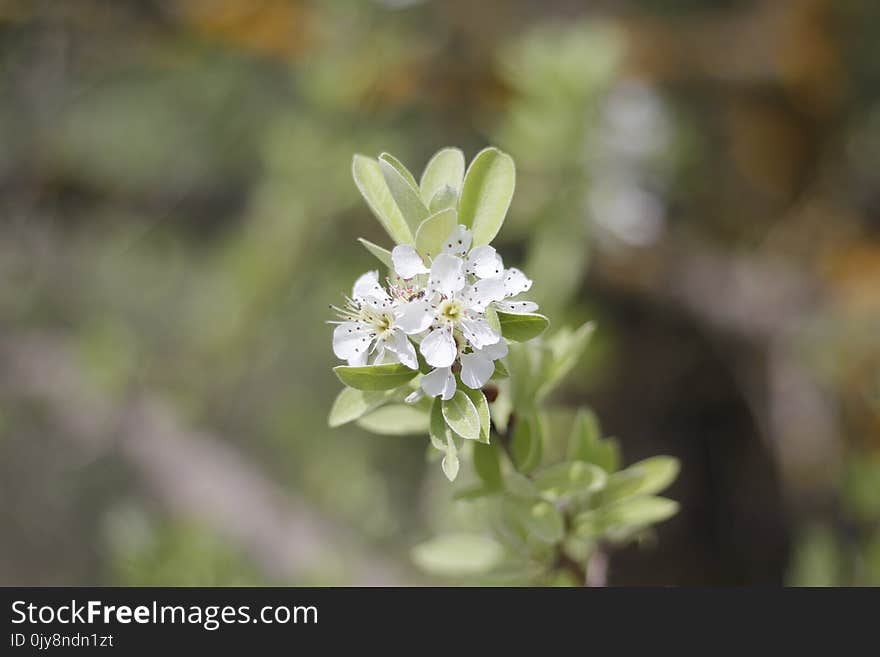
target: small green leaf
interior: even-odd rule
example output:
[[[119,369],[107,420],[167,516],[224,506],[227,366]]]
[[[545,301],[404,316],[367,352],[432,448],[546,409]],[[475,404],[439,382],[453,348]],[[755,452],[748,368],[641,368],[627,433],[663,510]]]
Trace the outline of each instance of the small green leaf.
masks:
[[[402,176],[411,187],[418,189],[418,184],[410,171],[395,157],[389,153],[382,153],[379,157],[380,162],[386,162],[396,169],[398,173]]]
[[[421,196],[425,203],[432,203],[438,192],[448,187],[456,194],[461,189],[465,166],[465,160],[462,151],[456,148],[445,148],[438,151],[429,161],[425,168],[419,185]]]
[[[416,188],[411,181],[413,177],[399,162],[387,153],[383,153],[379,159],[380,167],[386,183],[395,202],[411,231],[415,232],[420,223],[428,216],[428,209],[422,201]]]
[[[625,530],[632,530],[663,521],[671,517],[677,513],[679,506],[677,502],[663,497],[640,496],[619,501],[613,504],[583,513],[575,517],[573,524],[578,535],[588,539],[613,533],[620,533]]]
[[[458,202],[458,192],[454,189],[447,186],[438,191],[429,202],[429,212],[434,213],[447,209],[456,209]]]
[[[541,376],[543,382],[537,394],[541,397],[545,396],[568,375],[577,363],[595,331],[595,322],[587,322],[574,331],[564,328],[545,341],[550,353],[550,357],[546,359]]]
[[[551,499],[560,499],[568,496],[594,492],[601,489],[605,484],[607,476],[603,470],[597,466],[581,461],[573,461],[556,464],[542,469],[535,473],[534,480],[535,484],[544,495]]]
[[[433,257],[441,252],[444,240],[448,238],[457,225],[457,211],[452,208],[435,213],[428,217],[417,227],[415,244],[417,251],[424,257]]]
[[[485,314],[485,318],[490,327],[494,330],[499,333],[501,332],[501,326],[497,311],[494,307],[490,305],[486,310]]]
[[[490,243],[501,227],[511,202],[515,185],[515,167],[512,157],[491,146],[478,153],[469,166],[466,173],[459,203],[459,220],[472,230],[474,247]]]
[[[503,479],[500,467],[499,455],[497,446],[475,443],[473,447],[473,465],[476,472],[485,485],[485,489],[494,490],[502,489],[503,484]]]
[[[536,313],[524,314],[511,314],[498,311],[497,314],[502,334],[506,339],[518,342],[522,342],[527,341],[539,336],[549,327],[550,323],[548,319],[544,316]]]
[[[445,453],[447,442],[447,436],[450,432],[442,413],[442,400],[438,397],[433,400],[431,408],[429,422],[429,433],[432,445],[438,450]]]
[[[391,390],[409,381],[418,374],[418,370],[413,370],[401,364],[388,364],[357,367],[345,366],[334,367],[334,371],[340,380],[348,386],[359,390],[370,391]]]
[[[579,460],[599,466],[609,473],[615,472],[619,466],[619,449],[615,441],[611,439],[602,440],[598,420],[592,411],[581,408],[576,414],[569,439],[568,446],[568,459],[573,460]]]
[[[455,480],[459,471],[459,462],[457,449],[451,435],[447,432],[447,447],[441,465],[443,471],[448,480],[451,482]]]
[[[393,269],[393,264],[391,256],[391,252],[363,238],[358,238],[358,240],[366,249],[369,252],[385,265],[389,270]]]
[[[525,473],[531,472],[539,465],[543,454],[543,424],[538,415],[533,414],[520,417],[514,426],[510,448],[513,461],[518,471]]]
[[[491,378],[491,379],[495,380],[499,380],[509,378],[509,373],[508,369],[503,360],[500,359],[495,361],[495,369]]]
[[[355,420],[368,413],[393,397],[393,393],[389,391],[375,392],[368,392],[348,387],[345,387],[337,396],[331,409],[328,420],[329,426],[334,428]]]
[[[356,423],[363,428],[374,433],[385,435],[423,435],[429,432],[429,414],[422,409],[410,404],[391,404],[379,408],[359,419]]]
[[[484,393],[480,390],[474,390],[463,385],[460,389],[468,396],[476,408],[478,413],[480,424],[480,433],[479,442],[489,444],[490,438],[491,420],[489,406]]]
[[[431,574],[446,576],[464,576],[481,574],[488,571],[503,559],[503,548],[496,542],[483,536],[470,534],[449,534],[436,537],[415,547],[412,552],[413,561],[422,569]]]
[[[602,493],[602,498],[606,503],[630,497],[641,495],[650,495],[660,492],[672,483],[677,476],[680,468],[678,460],[672,457],[664,456],[656,456],[641,461],[611,475],[605,488]]]
[[[503,502],[504,513],[523,528],[527,535],[547,543],[554,543],[560,541],[564,535],[564,520],[559,510],[553,504],[543,500],[533,501],[510,498],[505,498]]]
[[[509,470],[504,475],[504,480],[505,488],[512,496],[523,499],[537,499],[540,494],[534,483],[526,476],[514,470]]]
[[[477,409],[469,397],[461,390],[457,390],[452,398],[442,402],[442,414],[449,428],[464,439],[471,440],[479,440],[481,429],[480,417]]]
[[[394,242],[398,244],[414,244],[413,234],[402,215],[388,187],[378,161],[361,155],[355,155],[352,164],[352,172],[355,183],[373,213]]]

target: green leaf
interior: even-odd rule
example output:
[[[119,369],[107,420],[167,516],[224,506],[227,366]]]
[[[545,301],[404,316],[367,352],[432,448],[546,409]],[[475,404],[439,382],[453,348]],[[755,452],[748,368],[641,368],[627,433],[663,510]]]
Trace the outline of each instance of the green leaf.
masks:
[[[602,501],[609,502],[640,495],[650,495],[661,491],[671,484],[676,478],[680,468],[678,460],[672,457],[664,456],[655,456],[634,464],[625,469],[610,475],[608,482],[602,493]]]
[[[445,475],[450,482],[455,480],[459,471],[459,462],[457,449],[451,435],[447,432],[447,447],[441,465],[443,471]]]
[[[434,257],[442,251],[443,241],[448,238],[457,225],[457,211],[452,208],[433,214],[425,219],[418,227],[415,240],[416,250],[424,257]]]
[[[469,440],[480,440],[481,425],[479,413],[476,407],[469,397],[461,390],[457,390],[451,399],[443,401],[441,407],[443,416],[450,429],[463,438]]]
[[[458,194],[457,190],[447,186],[436,192],[429,202],[429,212],[434,213],[447,209],[456,209],[458,202]]]
[[[518,342],[522,342],[527,341],[539,336],[549,327],[550,323],[548,319],[544,316],[536,313],[524,314],[511,314],[497,311],[498,318],[502,334],[506,339]]]
[[[444,148],[435,153],[429,161],[425,168],[419,185],[421,196],[425,203],[432,203],[436,195],[445,188],[450,188],[456,195],[461,188],[465,166],[465,159],[462,151],[456,148]]]
[[[489,444],[490,440],[490,424],[491,420],[488,402],[482,390],[474,390],[463,385],[460,389],[467,395],[477,409],[480,423],[480,435],[478,439],[481,443]]]
[[[359,419],[356,423],[363,428],[374,433],[385,435],[423,435],[429,432],[429,414],[422,409],[409,404],[393,404],[381,407]]]
[[[496,445],[487,445],[479,443],[475,443],[473,447],[473,465],[476,472],[485,485],[485,489],[496,490],[503,488],[503,479],[500,467],[500,462],[498,449]]]
[[[606,484],[607,474],[599,467],[582,461],[574,461],[556,464],[542,469],[534,474],[535,485],[546,496],[551,499],[560,499],[568,496],[594,492],[599,490]]]
[[[374,256],[390,270],[393,269],[393,264],[391,256],[391,252],[363,238],[358,238],[358,241]]]
[[[543,424],[539,416],[535,414],[520,416],[513,429],[510,448],[511,455],[517,470],[523,473],[530,472],[539,465],[543,454]]]
[[[414,232],[422,221],[428,216],[428,209],[422,201],[416,188],[413,183],[411,174],[395,158],[384,152],[379,159],[380,167],[386,183],[395,202],[411,231]]]
[[[469,166],[463,184],[459,205],[459,221],[472,230],[474,247],[490,243],[500,229],[512,200],[515,184],[515,167],[512,157],[491,146],[478,153]]]
[[[382,153],[379,157],[380,162],[385,162],[393,167],[406,181],[409,185],[415,189],[418,189],[418,184],[410,171],[395,157],[389,153]]]
[[[525,499],[537,499],[540,494],[534,483],[526,476],[514,470],[509,470],[504,475],[504,479],[505,489],[514,497]]]
[[[340,380],[348,386],[359,390],[370,391],[391,390],[409,381],[418,374],[418,370],[413,370],[401,364],[388,364],[357,367],[345,366],[334,366],[334,371]]]
[[[503,548],[496,542],[483,536],[463,533],[438,536],[415,547],[412,552],[412,558],[416,565],[430,574],[446,576],[462,576],[475,575],[487,572],[503,559]]]
[[[615,472],[619,466],[619,449],[615,441],[610,439],[602,440],[598,420],[592,411],[581,408],[576,414],[568,442],[568,459],[573,460],[579,460],[599,466],[609,473]]]
[[[445,453],[447,442],[447,437],[450,432],[442,413],[442,400],[438,397],[433,400],[431,408],[429,422],[429,433],[432,444],[438,450]]]
[[[392,398],[394,394],[390,391],[369,392],[346,387],[337,395],[329,414],[328,423],[331,429],[355,420],[366,414]]]
[[[485,312],[485,318],[490,327],[494,330],[499,333],[501,332],[501,326],[497,311],[494,307],[490,305]]]
[[[574,331],[564,328],[545,341],[546,345],[549,349],[550,355],[545,361],[541,377],[542,383],[537,395],[544,397],[570,373],[582,355],[594,332],[595,322],[587,322]]]
[[[546,543],[554,543],[560,541],[565,534],[563,517],[555,505],[543,500],[535,501],[519,500],[511,498],[506,498],[503,502],[504,511],[512,520],[520,525],[528,535]]]
[[[508,369],[503,360],[500,359],[495,361],[495,369],[491,378],[491,379],[495,380],[499,380],[509,378],[509,373]]]
[[[385,180],[379,161],[360,155],[355,155],[352,164],[352,172],[355,183],[373,213],[394,242],[398,244],[414,244],[413,234],[398,207]]]
[[[577,534],[586,538],[591,538],[613,533],[619,533],[625,530],[632,530],[666,520],[677,513],[679,506],[677,502],[661,497],[640,496],[617,502],[607,506],[580,514],[576,516],[573,523]]]

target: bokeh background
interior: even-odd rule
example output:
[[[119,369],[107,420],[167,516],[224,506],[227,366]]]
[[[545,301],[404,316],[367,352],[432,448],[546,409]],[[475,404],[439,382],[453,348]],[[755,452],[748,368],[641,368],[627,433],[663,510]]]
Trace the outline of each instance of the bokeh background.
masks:
[[[333,0],[1,0],[0,5],[0,585],[418,584],[432,581],[411,566],[411,545],[467,518],[435,464],[426,463],[426,436],[375,436],[355,426],[328,430],[325,417],[336,392],[327,305],[338,302],[356,275],[376,265],[354,238],[389,244],[350,181],[350,156],[391,151],[417,172],[438,147],[457,144],[470,157],[488,143],[512,153],[518,168],[517,193],[501,238],[504,254],[536,280],[534,295],[557,326],[595,319],[599,328],[585,358],[554,401],[561,406],[590,405],[621,443],[626,464],[657,453],[678,456],[684,470],[669,493],[683,509],[650,540],[612,555],[610,583],[694,585],[880,585],[880,5],[874,0],[483,0]]]

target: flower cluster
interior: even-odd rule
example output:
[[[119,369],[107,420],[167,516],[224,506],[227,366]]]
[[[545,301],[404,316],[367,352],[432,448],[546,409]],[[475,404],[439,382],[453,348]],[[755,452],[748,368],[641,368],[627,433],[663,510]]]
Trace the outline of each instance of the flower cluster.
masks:
[[[412,369],[419,369],[418,351],[430,370],[421,380],[421,388],[427,395],[448,400],[455,394],[458,381],[472,390],[482,388],[495,372],[495,361],[507,355],[508,346],[492,319],[495,310],[510,314],[531,314],[539,308],[535,302],[514,299],[531,288],[532,281],[516,268],[504,268],[501,256],[489,244],[471,248],[471,230],[459,224],[444,242],[440,254],[423,257],[412,245],[397,245],[390,254],[394,270],[383,287],[375,270],[359,277],[344,307],[335,309],[341,318],[333,333],[333,352],[352,366],[400,363]]]

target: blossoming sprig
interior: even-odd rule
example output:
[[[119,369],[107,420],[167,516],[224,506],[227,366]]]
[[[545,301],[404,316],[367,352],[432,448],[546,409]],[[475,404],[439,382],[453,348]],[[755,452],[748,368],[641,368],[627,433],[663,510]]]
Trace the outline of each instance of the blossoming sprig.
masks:
[[[358,278],[341,308],[334,306],[333,351],[345,364],[333,369],[345,385],[330,411],[330,426],[354,422],[373,432],[399,435],[425,432],[447,479],[457,479],[464,454],[469,457],[475,484],[458,495],[490,505],[494,536],[463,534],[440,536],[416,547],[412,557],[420,566],[436,575],[495,577],[513,571],[520,580],[546,582],[563,575],[574,583],[586,581],[590,560],[611,545],[627,542],[676,512],[677,503],[656,495],[677,476],[677,460],[658,456],[621,470],[617,445],[612,439],[602,439],[596,419],[585,408],[577,412],[568,437],[558,435],[559,417],[550,422],[545,398],[573,368],[593,333],[591,323],[535,340],[550,325],[534,301],[521,298],[533,285],[522,271],[508,266],[490,243],[501,227],[513,193],[515,170],[510,157],[491,147],[477,155],[465,172],[463,155],[456,149],[443,149],[432,158],[418,182],[397,159],[384,153],[376,160],[356,155],[353,165],[354,180],[375,215],[396,244],[391,250],[361,239],[363,246],[387,268],[387,277],[371,270]]]
[[[419,182],[396,158],[384,153],[376,160],[356,155],[353,162],[354,180],[374,214],[396,244],[391,251],[361,239],[365,247],[389,269],[384,285],[378,271],[367,272],[357,280],[343,307],[333,307],[338,316],[333,334],[334,354],[348,363],[334,370],[349,389],[340,397],[352,407],[340,415],[338,403],[333,423],[361,418],[393,403],[408,402],[410,425],[421,411],[425,416],[416,424],[435,438],[432,443],[444,456],[444,471],[450,479],[456,478],[460,440],[489,441],[491,416],[483,388],[493,379],[505,376],[508,341],[527,341],[543,333],[549,324],[535,302],[517,298],[532,287],[532,281],[516,268],[507,268],[491,242],[500,229],[511,201],[515,182],[515,168],[511,157],[494,148],[486,148],[475,157],[466,171],[461,150],[444,148],[430,160]]]

